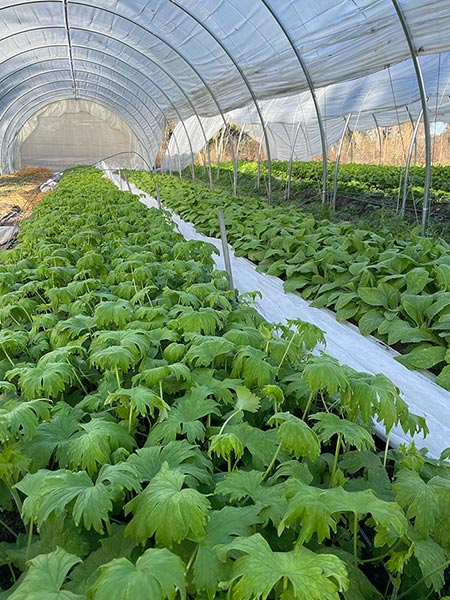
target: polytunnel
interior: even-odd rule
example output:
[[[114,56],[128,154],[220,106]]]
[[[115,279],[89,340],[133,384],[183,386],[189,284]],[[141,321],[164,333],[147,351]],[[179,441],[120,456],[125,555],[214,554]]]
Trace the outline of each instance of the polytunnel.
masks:
[[[449,600],[450,587],[450,166],[450,139],[450,5],[448,0],[61,0],[0,1],[0,599],[37,600]],[[360,133],[376,150],[376,164],[343,164],[343,149]],[[400,166],[386,154],[384,139],[400,137]]]
[[[445,106],[445,29],[448,17],[445,2],[432,2],[419,7],[414,3],[391,1],[361,4],[345,3],[308,6],[294,2],[273,3],[255,0],[242,7],[237,3],[174,2],[142,3],[35,2],[3,3],[1,9],[6,34],[2,38],[2,129],[1,170],[7,172],[20,165],[20,128],[40,109],[61,97],[99,102],[126,122],[145,149],[143,160],[154,165],[168,120],[179,122],[165,164],[186,165],[207,142],[212,132],[206,131],[201,119],[218,115],[218,123],[226,124],[230,118],[247,123],[248,132],[264,144],[270,168],[270,158],[308,157],[320,150],[324,158],[328,145],[338,137],[342,124],[331,119],[350,118],[357,128],[405,121],[405,107],[410,107],[407,119],[418,119],[419,113],[429,131],[430,112]],[[427,175],[424,194],[426,202],[430,180]],[[328,193],[324,171],[323,199]],[[366,102],[368,94],[377,96],[375,102]],[[228,112],[248,106],[236,116]],[[367,92],[355,88],[357,79]],[[302,149],[297,151],[298,139],[303,139]],[[430,102],[430,96],[441,98],[436,103]],[[427,166],[431,160],[428,140]],[[426,58],[423,67],[417,57]],[[190,118],[190,129],[184,122]]]

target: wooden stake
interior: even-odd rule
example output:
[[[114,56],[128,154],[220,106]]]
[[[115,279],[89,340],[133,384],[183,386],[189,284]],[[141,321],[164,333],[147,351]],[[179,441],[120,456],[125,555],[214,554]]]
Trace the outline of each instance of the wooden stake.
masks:
[[[161,211],[162,205],[161,207],[160,192],[159,184],[157,183],[155,184],[156,190],[156,199],[158,207]]]
[[[229,278],[229,289],[233,290],[234,288],[231,265],[229,250],[225,225],[224,214],[222,209],[218,209],[218,214],[222,245],[225,267],[227,273]]]

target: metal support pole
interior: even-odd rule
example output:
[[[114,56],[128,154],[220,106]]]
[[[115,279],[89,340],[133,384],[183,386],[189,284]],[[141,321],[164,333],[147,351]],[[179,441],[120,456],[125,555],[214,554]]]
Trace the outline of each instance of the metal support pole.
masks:
[[[290,199],[291,189],[292,174],[293,162],[293,158],[295,150],[295,146],[297,139],[298,133],[301,126],[301,123],[299,119],[294,137],[292,141],[291,148],[288,165],[287,178],[286,188],[285,195],[285,199],[288,200]]]
[[[257,179],[256,184],[258,192],[260,190],[261,174],[261,164],[262,148],[263,136],[261,136],[259,146],[258,152],[257,173]]]
[[[403,195],[401,209],[401,217],[404,218],[405,216],[406,203],[407,199],[408,185],[410,165],[412,157],[413,149],[415,145],[417,134],[422,117],[423,112],[422,109],[417,118],[409,148],[406,165],[404,180],[403,191]]]
[[[268,0],[261,0],[276,21],[283,32],[295,54],[307,82],[311,94],[318,122],[320,134],[322,151],[323,170],[322,189],[322,203],[326,204],[328,195],[327,186],[328,173],[327,154],[328,144],[321,111],[319,103],[311,76],[304,60],[299,51],[297,46],[288,31],[285,25],[274,8],[273,8]]]
[[[176,6],[186,14],[190,16],[197,24],[209,34],[222,49],[237,70],[249,93],[255,106],[263,131],[266,147],[268,170],[268,200],[270,205],[272,200],[271,163],[271,157],[269,139],[266,126],[258,100],[249,80],[238,62],[219,36],[198,17],[192,12],[184,6],[177,0],[169,0],[170,3]]]
[[[307,144],[307,137],[302,125],[301,121],[299,120],[293,142],[289,159],[287,178],[286,195],[286,200],[290,199],[291,188],[292,176],[293,165],[293,161],[295,150],[295,148],[298,137],[299,132],[302,131],[304,137]]]
[[[172,161],[169,147],[170,139],[167,139],[167,131],[168,123],[166,118],[165,120],[164,135],[164,139],[166,143],[166,149],[165,151],[167,155],[168,159],[168,165],[169,175],[172,176],[172,168],[171,161]]]
[[[225,132],[227,128],[227,124],[226,122],[222,129],[221,134],[219,141],[218,148],[218,154],[217,159],[218,163],[217,176],[217,180],[219,180],[220,176],[221,161],[221,157],[223,150],[223,143]]]
[[[225,224],[223,209],[218,209],[218,213],[219,223],[222,245],[225,268],[228,275],[229,281],[229,289],[234,291],[234,286],[231,266],[231,262],[230,257]]]
[[[160,194],[160,188],[158,183],[156,181],[155,185],[156,191],[156,199],[158,208],[160,211],[162,207],[161,203]]]
[[[182,177],[182,170],[181,163],[180,150],[178,142],[175,134],[175,130],[172,132],[172,136],[174,140],[177,151],[178,161],[178,168],[180,180]]]
[[[410,29],[398,0],[392,0],[396,12],[404,32],[409,48],[415,71],[419,89],[423,114],[423,119],[425,139],[425,176],[423,202],[422,225],[422,235],[427,235],[429,216],[431,178],[431,133],[426,91],[422,72]]]
[[[241,126],[236,149],[236,158],[234,171],[233,176],[233,196],[237,196],[238,171],[238,160],[240,147],[245,128],[245,124]]]
[[[378,124],[378,122],[374,114],[372,114],[373,120],[374,120],[378,136],[379,146],[379,164],[383,163],[382,162],[382,148],[383,150],[382,138],[380,128]]]
[[[412,139],[415,139],[414,150],[415,148],[415,157],[414,162],[416,165],[417,157],[417,134],[415,135],[414,133],[415,129],[415,125],[414,120],[408,107],[407,105],[405,108],[408,114],[410,121],[412,129]]]
[[[350,119],[353,113],[349,113],[345,119],[345,123],[341,137],[339,143],[338,150],[335,162],[334,177],[333,189],[332,202],[332,209],[334,213],[336,210],[336,198],[337,194],[338,174],[339,166],[343,144],[346,132],[348,128]]]

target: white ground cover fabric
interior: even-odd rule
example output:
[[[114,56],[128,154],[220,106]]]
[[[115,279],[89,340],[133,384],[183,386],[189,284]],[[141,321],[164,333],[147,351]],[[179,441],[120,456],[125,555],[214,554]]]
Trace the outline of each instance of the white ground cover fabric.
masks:
[[[259,291],[263,297],[256,302],[256,309],[270,322],[283,322],[287,319],[299,319],[316,324],[325,332],[327,353],[356,370],[373,374],[382,373],[391,379],[399,388],[411,411],[426,418],[430,433],[425,439],[416,435],[413,439],[417,446],[428,448],[430,455],[437,458],[443,450],[449,446],[450,434],[450,393],[439,386],[429,377],[419,372],[409,370],[394,359],[396,352],[388,348],[374,338],[362,336],[357,328],[349,324],[337,322],[333,314],[329,310],[313,308],[298,295],[284,292],[283,283],[279,278],[256,272],[255,266],[245,258],[235,256],[230,245],[231,262],[234,285],[241,293]],[[208,237],[198,233],[192,223],[187,223],[175,214],[171,213],[173,219],[182,235],[187,239],[195,239],[213,244],[221,253],[215,259],[217,268],[224,271],[224,265],[220,240]],[[157,207],[156,200],[133,185],[129,187],[121,178],[104,165],[105,172],[120,189],[139,195],[142,203],[149,207]],[[395,444],[412,440],[399,428],[395,428],[390,440]],[[377,429],[381,435],[383,428],[377,425]]]

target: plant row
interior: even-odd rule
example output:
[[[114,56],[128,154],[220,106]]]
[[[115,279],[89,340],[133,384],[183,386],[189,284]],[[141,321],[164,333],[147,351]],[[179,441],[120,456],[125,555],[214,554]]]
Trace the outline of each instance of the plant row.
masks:
[[[337,190],[339,194],[352,196],[356,194],[378,199],[388,198],[401,199],[403,195],[405,168],[400,166],[361,164],[340,164]],[[297,189],[311,190],[316,192],[320,195],[322,185],[323,169],[321,162],[313,161],[293,161],[291,175]],[[432,169],[432,184],[430,196],[434,202],[448,202],[450,198],[450,166],[434,165]],[[414,165],[409,169],[407,201],[420,203],[424,194],[425,167]],[[287,180],[290,164],[286,161],[272,160],[272,176]],[[239,172],[256,177],[258,170],[257,162],[240,161],[239,166]],[[335,163],[328,163],[328,186],[332,189],[334,176]],[[222,163],[220,169],[232,171],[233,167],[232,163]],[[261,163],[261,174],[267,175],[267,163]]]
[[[227,289],[225,274],[213,271],[210,245],[182,241],[164,212],[144,208],[131,194],[119,192],[93,168],[71,171],[36,210],[36,219],[25,224],[18,247],[2,254],[0,310],[0,416],[1,530],[0,557],[3,592],[0,597],[12,600],[151,600],[183,598],[208,599],[358,600],[442,597],[449,585],[445,578],[450,553],[450,471],[445,462],[430,460],[413,446],[392,450],[384,443],[377,448],[372,433],[374,419],[384,424],[387,436],[396,423],[411,433],[427,430],[423,420],[409,413],[395,386],[382,375],[370,376],[342,366],[322,352],[324,334],[314,326],[294,321],[288,326],[267,324],[246,301]]]
[[[201,184],[194,184],[167,176],[156,176],[168,206],[208,235],[219,236],[217,208],[224,208],[228,235],[237,255],[244,255],[257,264],[259,270],[283,278],[285,291],[299,293],[317,307],[327,307],[335,311],[338,321],[348,320],[357,323],[363,335],[373,334],[402,353],[398,360],[410,369],[432,369],[438,374],[437,383],[450,390],[450,246],[442,240],[435,240],[410,232],[395,236],[388,230],[375,233],[358,227],[348,222],[332,223],[327,220],[319,220],[297,208],[271,207],[254,198],[235,198],[225,192],[211,191]],[[154,189],[155,176],[145,173],[136,173],[132,178],[138,186],[149,191]]]

